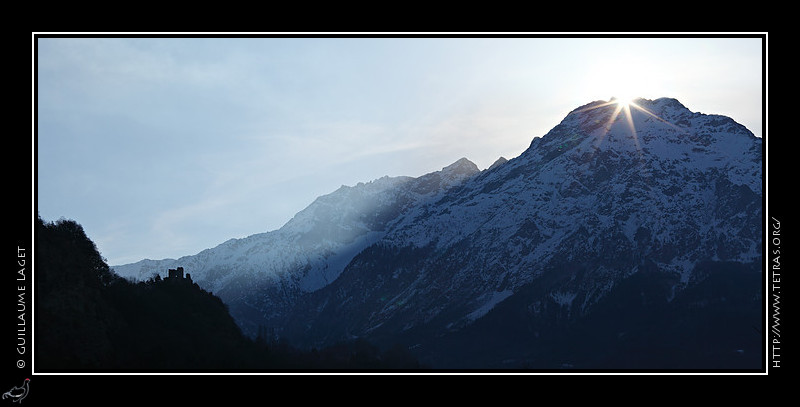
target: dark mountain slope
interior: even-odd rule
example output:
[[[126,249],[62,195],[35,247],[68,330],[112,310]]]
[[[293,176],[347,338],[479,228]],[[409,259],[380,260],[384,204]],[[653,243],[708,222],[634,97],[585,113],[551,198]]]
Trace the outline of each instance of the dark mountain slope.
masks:
[[[111,272],[94,245],[78,223],[67,220],[47,223],[38,218],[35,227],[35,281],[36,287],[35,354],[37,372],[112,372],[287,371],[326,369],[354,369],[419,368],[419,364],[403,349],[393,349],[383,352],[366,341],[343,342],[311,352],[301,351],[264,331],[255,341],[243,335],[221,300],[198,286],[189,276],[163,279],[157,278],[133,284]]]
[[[221,301],[185,279],[142,282],[135,285],[115,276],[109,269],[93,244],[86,236],[81,226],[74,222],[64,220],[47,224],[37,218],[36,233],[36,286],[37,290],[36,339],[36,362],[44,370],[109,370],[225,368],[246,367],[251,360],[242,351],[248,344]]]

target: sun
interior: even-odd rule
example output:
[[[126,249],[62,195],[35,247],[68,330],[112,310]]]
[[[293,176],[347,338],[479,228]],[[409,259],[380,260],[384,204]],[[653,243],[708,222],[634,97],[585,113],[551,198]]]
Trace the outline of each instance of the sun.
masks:
[[[609,124],[615,120],[621,114],[622,114],[629,127],[638,148],[638,138],[636,135],[636,130],[631,110],[631,108],[642,109],[634,103],[634,97],[626,95],[623,96],[612,98],[609,102],[617,105],[609,123]]]
[[[613,109],[609,116],[608,120],[605,126],[605,132],[598,138],[601,143],[606,134],[619,117],[626,123],[637,151],[640,151],[639,139],[633,114],[634,111],[638,111],[662,121],[658,116],[651,112],[646,108],[636,103],[642,98],[635,96],[631,96],[627,95],[613,97],[607,102],[592,105],[588,110],[606,107],[609,107]]]
[[[629,109],[632,104],[634,104],[635,96],[625,95],[621,95],[623,96],[618,96],[612,97],[612,99],[611,100],[619,106],[624,109]]]

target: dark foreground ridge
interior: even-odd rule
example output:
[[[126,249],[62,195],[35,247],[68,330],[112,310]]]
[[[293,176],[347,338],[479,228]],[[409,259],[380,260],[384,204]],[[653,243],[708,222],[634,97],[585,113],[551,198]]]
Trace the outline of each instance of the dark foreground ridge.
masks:
[[[244,337],[228,312],[227,306],[216,296],[200,288],[182,268],[171,270],[167,278],[155,277],[143,282],[133,283],[114,275],[80,225],[70,219],[47,223],[37,217],[35,238],[36,260],[36,336],[35,361],[39,372],[132,372],[263,371],[337,369],[419,368],[417,362],[401,349],[395,348],[382,351],[364,341],[345,343],[323,349],[300,352],[286,342],[265,333],[254,340]]]

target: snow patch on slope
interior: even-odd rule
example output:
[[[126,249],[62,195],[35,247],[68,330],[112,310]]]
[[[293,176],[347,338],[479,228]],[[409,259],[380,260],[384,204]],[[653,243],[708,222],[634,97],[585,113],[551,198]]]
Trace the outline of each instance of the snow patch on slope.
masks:
[[[489,294],[489,298],[478,308],[469,314],[467,315],[467,319],[473,321],[481,317],[487,313],[492,309],[498,304],[513,294],[513,290],[505,290],[503,291],[496,291]]]

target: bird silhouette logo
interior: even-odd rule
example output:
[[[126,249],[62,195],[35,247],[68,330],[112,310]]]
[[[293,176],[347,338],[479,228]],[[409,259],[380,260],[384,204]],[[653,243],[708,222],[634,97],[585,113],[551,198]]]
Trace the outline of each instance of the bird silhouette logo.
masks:
[[[29,391],[29,385],[30,379],[26,378],[21,386],[17,387],[17,386],[2,394],[2,399],[12,398],[14,402],[20,403],[27,395]]]

